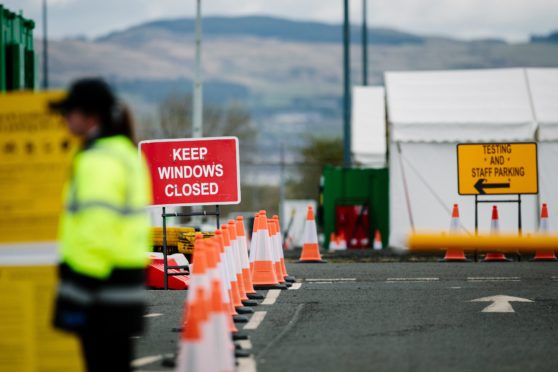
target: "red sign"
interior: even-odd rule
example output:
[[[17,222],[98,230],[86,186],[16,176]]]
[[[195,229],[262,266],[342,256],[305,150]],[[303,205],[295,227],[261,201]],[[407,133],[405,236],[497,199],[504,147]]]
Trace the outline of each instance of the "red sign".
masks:
[[[237,204],[241,201],[238,147],[238,139],[234,137],[219,137],[215,138],[183,139],[154,140],[142,141],[138,146],[146,158],[151,174],[153,189],[153,205],[159,206],[174,205],[214,205]]]

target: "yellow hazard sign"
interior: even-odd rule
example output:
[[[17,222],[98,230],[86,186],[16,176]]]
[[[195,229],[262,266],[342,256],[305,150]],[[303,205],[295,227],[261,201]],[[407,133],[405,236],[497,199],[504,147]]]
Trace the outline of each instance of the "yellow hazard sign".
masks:
[[[538,186],[537,143],[487,143],[485,144],[457,144],[458,173],[458,191],[460,195],[507,194],[538,194]]]
[[[56,240],[58,218],[62,207],[62,190],[69,173],[69,167],[73,154],[78,147],[78,141],[70,135],[62,118],[49,112],[48,103],[52,100],[60,98],[63,93],[57,92],[31,93],[33,92],[7,94],[0,96],[0,244],[24,242],[48,242]]]

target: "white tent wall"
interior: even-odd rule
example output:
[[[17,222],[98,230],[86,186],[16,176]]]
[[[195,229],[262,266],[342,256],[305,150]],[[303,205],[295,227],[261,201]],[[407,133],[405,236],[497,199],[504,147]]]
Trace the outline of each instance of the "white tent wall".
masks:
[[[538,145],[538,160],[539,182],[539,187],[540,203],[547,203],[549,215],[549,226],[551,231],[558,232],[558,143],[554,142],[540,142]]]
[[[366,167],[385,167],[387,146],[385,112],[385,91],[383,87],[369,86],[355,86],[352,91],[352,102],[351,143],[353,158],[356,163]]]
[[[540,203],[548,203],[549,213],[549,223],[551,231],[558,232],[558,69],[554,68],[538,68],[534,69],[527,69],[528,80],[535,114],[539,128],[538,136],[539,140],[538,149]]]
[[[396,144],[392,142],[390,149],[390,247],[406,248],[407,235],[412,231],[410,219],[411,213],[416,231],[449,231],[452,205],[456,202],[459,206],[463,233],[474,233],[474,196],[460,196],[457,191],[456,144],[450,143],[400,143],[401,155]],[[481,203],[478,210],[480,232],[489,232],[492,205],[498,205],[501,232],[518,232],[517,203]],[[528,233],[537,230],[537,197],[532,195],[522,195],[523,232]],[[478,199],[516,199],[515,195],[508,196],[485,196]],[[401,167],[403,166],[409,197],[407,201]]]
[[[542,82],[554,81],[550,75],[543,74],[539,69],[533,70],[537,82],[533,83],[531,70],[519,69],[504,69],[500,70],[479,70],[424,72],[387,72],[385,78],[390,136],[389,155],[390,177],[390,246],[405,248],[408,235],[412,230],[410,219],[411,213],[415,230],[447,231],[449,227],[452,204],[459,203],[464,230],[474,233],[474,196],[459,196],[457,190],[457,173],[456,144],[466,142],[507,142],[534,141],[537,127],[537,111],[544,112],[548,127],[556,125],[556,136],[549,136],[554,131],[547,130],[549,142],[539,144],[539,177],[541,200],[548,201],[551,215],[551,225],[558,227],[558,173],[555,169],[558,163],[558,117],[551,115],[558,101],[545,98],[543,106],[534,104],[532,90],[548,97],[551,91],[558,95],[557,86],[550,87]],[[486,232],[490,230],[491,209],[493,204],[498,206],[501,231],[517,232],[518,214],[516,203],[481,203],[479,207],[479,232]],[[539,195],[522,195],[522,220],[524,234],[538,230]],[[483,196],[479,199],[515,199],[515,195],[502,196]],[[401,149],[401,155],[398,150],[398,143]]]

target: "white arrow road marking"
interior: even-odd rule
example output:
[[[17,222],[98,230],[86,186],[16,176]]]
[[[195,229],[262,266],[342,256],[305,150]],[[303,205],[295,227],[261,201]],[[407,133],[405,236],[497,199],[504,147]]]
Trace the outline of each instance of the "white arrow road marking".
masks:
[[[492,302],[492,304],[484,308],[482,312],[507,313],[511,313],[515,312],[510,302],[535,302],[528,299],[510,296],[504,295],[496,295],[472,300],[469,302]]]

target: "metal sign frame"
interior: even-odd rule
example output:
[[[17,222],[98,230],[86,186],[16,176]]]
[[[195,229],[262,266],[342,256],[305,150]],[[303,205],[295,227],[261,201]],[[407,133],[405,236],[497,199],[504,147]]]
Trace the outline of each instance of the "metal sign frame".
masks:
[[[478,205],[482,203],[517,203],[518,213],[518,218],[517,222],[518,230],[518,235],[522,236],[522,202],[521,195],[534,195],[538,194],[539,190],[538,159],[538,144],[535,142],[500,142],[498,143],[464,143],[456,145],[457,170],[458,184],[458,194],[465,196],[474,196],[475,203],[474,220],[475,235],[478,235]],[[536,172],[535,176],[536,184],[536,192],[526,193],[492,193],[488,194],[480,192],[476,194],[467,194],[461,193],[460,187],[459,156],[459,146],[482,145],[499,145],[501,144],[506,144],[513,145],[517,144],[522,145],[534,145],[535,149],[535,166]],[[479,196],[492,196],[494,195],[516,195],[518,199],[479,199]],[[518,251],[517,256],[519,262],[521,260],[521,256]],[[475,252],[475,261],[477,261],[477,252]],[[483,180],[484,179],[479,179],[477,183]],[[496,183],[491,186],[497,185]]]
[[[167,218],[172,217],[182,217],[205,216],[216,216],[216,226],[218,230],[220,227],[220,206],[216,204],[214,212],[208,212],[204,210],[200,212],[180,213],[166,213],[166,207],[162,207],[162,213],[161,215],[162,219],[163,241],[163,249],[164,271],[164,289],[167,290],[168,288],[168,277],[173,276],[190,275],[189,266],[185,265],[175,265],[169,266],[168,263],[167,234],[166,222]],[[168,271],[174,269],[182,269],[187,271],[170,272]]]

